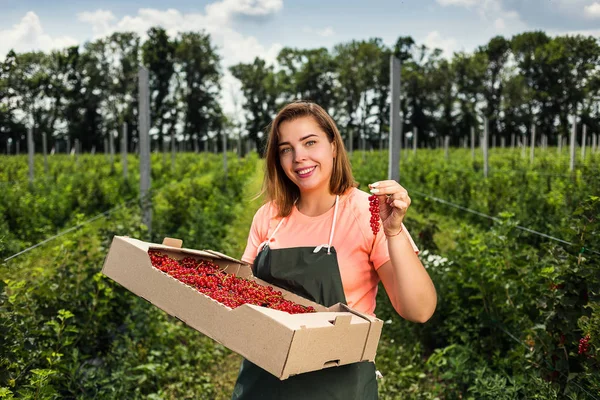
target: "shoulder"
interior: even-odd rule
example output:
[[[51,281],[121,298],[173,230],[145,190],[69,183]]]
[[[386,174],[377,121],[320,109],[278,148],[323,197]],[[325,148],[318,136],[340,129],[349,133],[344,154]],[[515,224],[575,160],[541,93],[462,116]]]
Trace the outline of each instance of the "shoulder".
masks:
[[[267,222],[276,217],[277,213],[277,208],[274,202],[270,201],[262,205],[256,212],[254,216],[255,222]]]
[[[369,208],[369,198],[370,194],[363,191],[357,188],[353,188],[348,191],[345,197],[346,207],[353,212],[356,216],[363,215],[366,213],[370,213]]]
[[[351,220],[356,227],[360,230],[363,238],[368,241],[370,229],[370,223],[369,198],[370,194],[363,191],[357,188],[351,188],[343,197],[343,208],[346,218]]]

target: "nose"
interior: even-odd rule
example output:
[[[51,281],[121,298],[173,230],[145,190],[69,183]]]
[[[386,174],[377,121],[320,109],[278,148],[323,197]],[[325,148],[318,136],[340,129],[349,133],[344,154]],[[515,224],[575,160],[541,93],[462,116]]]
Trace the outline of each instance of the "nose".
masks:
[[[298,147],[293,149],[294,153],[294,160],[295,162],[299,162],[303,161],[306,157],[306,153],[302,146],[300,146]]]

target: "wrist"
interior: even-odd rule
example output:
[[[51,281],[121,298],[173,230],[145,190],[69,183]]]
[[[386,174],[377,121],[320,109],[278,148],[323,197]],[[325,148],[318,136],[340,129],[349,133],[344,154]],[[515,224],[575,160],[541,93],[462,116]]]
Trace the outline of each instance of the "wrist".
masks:
[[[384,231],[385,236],[388,237],[394,237],[399,235],[403,230],[403,226],[401,226],[399,231],[395,232],[389,232],[385,230]]]

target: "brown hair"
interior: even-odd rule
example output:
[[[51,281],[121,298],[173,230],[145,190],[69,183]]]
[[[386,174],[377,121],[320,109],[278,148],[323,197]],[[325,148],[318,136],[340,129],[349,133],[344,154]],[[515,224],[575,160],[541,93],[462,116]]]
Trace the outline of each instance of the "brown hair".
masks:
[[[280,163],[278,147],[280,135],[279,128],[283,122],[289,121],[308,116],[312,117],[327,136],[330,143],[335,143],[336,153],[333,162],[333,168],[330,180],[330,193],[342,196],[349,188],[358,186],[354,180],[348,156],[346,152],[342,138],[331,116],[320,106],[314,103],[306,101],[295,101],[282,108],[270,125],[267,141],[265,171],[261,195],[266,194],[266,202],[274,201],[277,208],[279,217],[285,217],[290,214],[294,203],[300,196],[299,188],[289,179],[283,170]]]

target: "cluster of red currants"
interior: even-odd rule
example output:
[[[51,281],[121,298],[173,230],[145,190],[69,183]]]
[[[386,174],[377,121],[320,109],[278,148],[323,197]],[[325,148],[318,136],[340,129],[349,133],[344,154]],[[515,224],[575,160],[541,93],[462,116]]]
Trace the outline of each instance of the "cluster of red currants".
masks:
[[[218,266],[208,260],[197,260],[192,257],[186,257],[180,260],[173,259],[157,250],[149,250],[149,255],[153,266],[185,284],[221,303],[230,308],[235,308],[244,304],[251,304],[287,312],[293,314],[316,312],[313,307],[301,305],[287,300],[282,296],[282,292],[274,290],[272,286],[262,286],[250,280],[241,278],[221,271]]]
[[[589,344],[590,336],[588,335],[587,335],[579,340],[578,354],[586,354],[589,350]]]
[[[379,198],[375,195],[370,195],[369,198],[370,205],[369,209],[371,214],[370,225],[374,235],[378,235],[377,234],[380,228],[379,223],[379,211],[380,213],[379,204]]]

